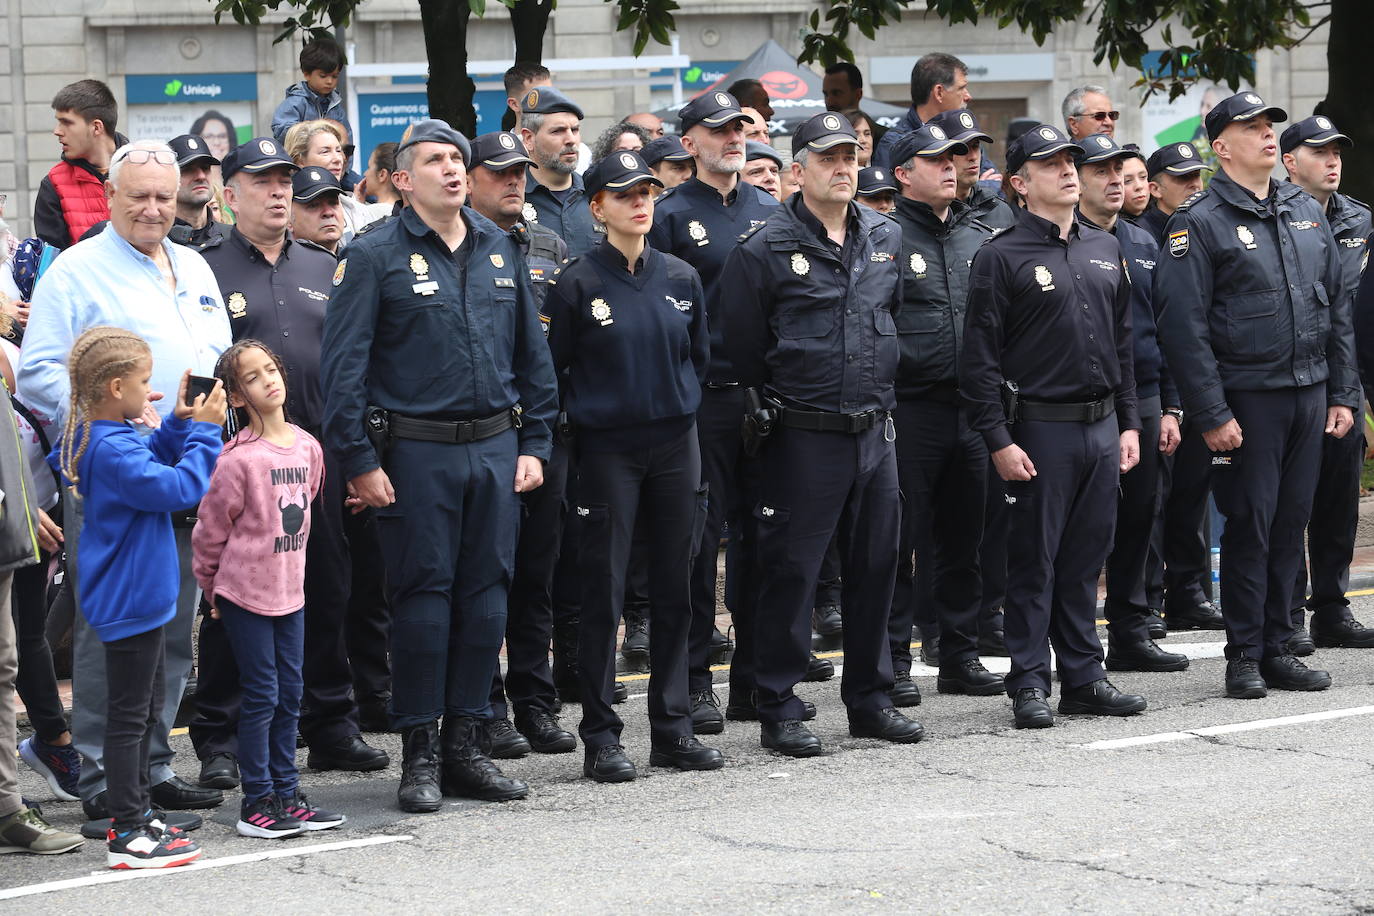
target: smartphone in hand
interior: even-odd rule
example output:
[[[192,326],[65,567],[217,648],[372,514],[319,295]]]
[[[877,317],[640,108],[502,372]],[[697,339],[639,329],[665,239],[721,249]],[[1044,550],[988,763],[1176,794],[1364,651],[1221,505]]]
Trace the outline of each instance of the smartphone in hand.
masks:
[[[211,377],[204,377],[190,374],[185,397],[186,406],[193,406],[197,397],[204,395],[208,396],[214,388],[218,379]]]

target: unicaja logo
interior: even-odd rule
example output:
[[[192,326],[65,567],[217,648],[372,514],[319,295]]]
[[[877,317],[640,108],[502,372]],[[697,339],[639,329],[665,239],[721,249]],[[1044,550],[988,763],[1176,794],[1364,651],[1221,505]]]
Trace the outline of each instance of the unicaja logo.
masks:
[[[223,93],[222,87],[216,83],[197,84],[193,83],[185,83],[177,78],[166,83],[163,90],[164,95],[170,98],[175,98],[179,96],[194,96],[214,98]]]

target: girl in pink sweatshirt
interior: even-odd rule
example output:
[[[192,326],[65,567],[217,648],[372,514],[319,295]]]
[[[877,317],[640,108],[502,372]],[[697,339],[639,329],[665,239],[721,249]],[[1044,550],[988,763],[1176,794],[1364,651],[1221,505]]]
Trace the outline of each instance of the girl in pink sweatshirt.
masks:
[[[260,342],[247,339],[236,343],[222,355],[216,367],[241,431],[226,444],[200,508],[193,536],[194,572],[215,617],[222,620],[240,673],[242,696],[238,727],[239,761],[244,796],[236,832],[249,837],[281,838],[342,825],[346,817],[313,806],[300,790],[295,760],[295,740],[302,693],[304,577],[311,502],[322,486],[324,469],[322,449],[312,436],[288,422],[285,411],[286,383],[279,358]]]

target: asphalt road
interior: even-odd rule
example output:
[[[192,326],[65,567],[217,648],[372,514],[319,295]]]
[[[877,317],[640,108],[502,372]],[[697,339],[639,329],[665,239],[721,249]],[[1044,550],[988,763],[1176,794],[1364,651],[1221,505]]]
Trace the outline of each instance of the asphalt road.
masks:
[[[130,880],[110,880],[100,842],[63,857],[0,857],[0,912],[117,912],[170,907],[191,912],[444,912],[795,911],[1240,912],[1364,913],[1374,911],[1369,791],[1374,770],[1374,651],[1322,650],[1310,661],[1333,672],[1334,686],[1316,695],[1276,692],[1257,702],[1224,699],[1219,633],[1173,634],[1165,645],[1195,658],[1188,672],[1117,675],[1117,686],[1146,694],[1150,710],[1127,720],[1061,717],[1050,731],[1015,732],[1008,699],[936,695],[933,675],[918,678],[926,700],[914,713],[926,726],[928,739],[912,747],[848,738],[837,680],[801,688],[821,709],[814,727],[829,750],[824,757],[799,762],[761,750],[756,725],[732,722],[715,741],[729,759],[724,771],[692,775],[650,768],[642,681],[632,681],[624,742],[641,769],[640,780],[623,786],[598,786],[580,776],[581,754],[534,756],[502,765],[534,786],[529,799],[511,804],[450,803],[436,815],[405,816],[393,808],[398,767],[367,776],[305,773],[305,785],[321,804],[350,814],[346,827],[285,841],[248,840],[233,834],[237,793],[196,834],[206,851],[203,864]],[[58,825],[75,828],[80,806],[51,801],[42,782],[21,766],[22,787]],[[183,775],[195,777],[188,740],[179,737]],[[1374,598],[1355,599],[1357,616],[1374,621]],[[375,736],[397,757],[395,736]]]

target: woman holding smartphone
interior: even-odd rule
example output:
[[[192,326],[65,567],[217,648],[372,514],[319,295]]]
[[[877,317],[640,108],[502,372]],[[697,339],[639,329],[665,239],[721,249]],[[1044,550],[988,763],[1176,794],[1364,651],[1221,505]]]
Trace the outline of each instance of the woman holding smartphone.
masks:
[[[583,178],[592,214],[605,228],[605,239],[586,254],[567,262],[555,276],[542,312],[578,456],[579,482],[577,513],[583,529],[579,569],[582,591],[579,666],[583,712],[579,729],[585,748],[584,774],[599,782],[632,781],[638,773],[619,742],[623,724],[612,708],[615,643],[636,516],[641,512],[654,520],[649,547],[651,630],[648,708],[651,728],[650,765],[690,770],[718,769],[723,755],[693,737],[687,678],[687,640],[690,617],[689,574],[704,522],[705,502],[695,421],[708,361],[709,344],[701,281],[695,269],[673,256],[650,248],[644,240],[652,225],[654,191],[662,185],[637,152],[614,152],[591,166]]]

